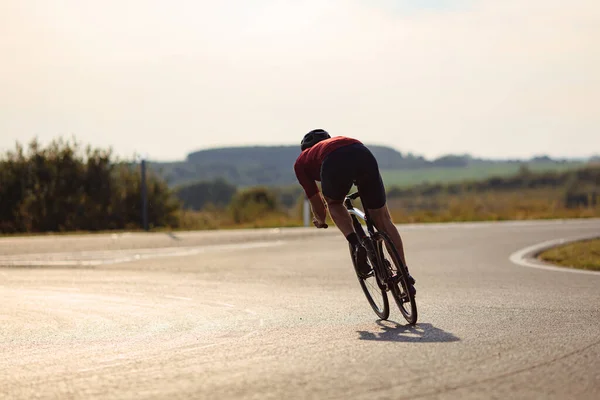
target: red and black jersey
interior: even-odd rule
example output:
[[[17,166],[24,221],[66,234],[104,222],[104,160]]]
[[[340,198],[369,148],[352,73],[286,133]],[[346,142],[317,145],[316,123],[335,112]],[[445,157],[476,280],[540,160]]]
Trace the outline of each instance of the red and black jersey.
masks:
[[[318,188],[315,181],[321,181],[320,173],[323,160],[333,151],[341,147],[354,144],[361,144],[361,142],[352,138],[341,136],[337,136],[319,142],[308,149],[304,150],[297,159],[294,165],[294,171],[299,182],[304,189],[307,197],[309,198],[318,193]]]

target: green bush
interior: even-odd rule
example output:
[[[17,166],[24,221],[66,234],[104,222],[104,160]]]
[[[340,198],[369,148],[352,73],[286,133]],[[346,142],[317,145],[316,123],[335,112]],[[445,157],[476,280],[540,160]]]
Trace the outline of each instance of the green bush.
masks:
[[[225,207],[230,203],[237,190],[235,186],[230,184],[220,177],[212,181],[199,182],[180,187],[175,190],[175,194],[181,201],[185,209],[197,210],[201,210],[209,205],[220,207]]]
[[[114,159],[111,150],[93,149],[88,146],[84,151],[78,142],[58,139],[43,148],[37,140],[30,142],[27,153],[18,142],[15,151],[6,153],[0,160],[0,233],[30,232],[55,232],[81,230],[92,231],[140,227],[142,218],[141,191],[141,175],[138,166]],[[147,175],[148,213],[150,227],[176,226],[178,222],[177,215],[179,205],[166,184],[150,171]]]
[[[230,211],[235,223],[244,223],[253,221],[265,217],[266,215],[279,212],[279,206],[276,194],[266,187],[255,187],[238,192],[234,197],[230,205]]]

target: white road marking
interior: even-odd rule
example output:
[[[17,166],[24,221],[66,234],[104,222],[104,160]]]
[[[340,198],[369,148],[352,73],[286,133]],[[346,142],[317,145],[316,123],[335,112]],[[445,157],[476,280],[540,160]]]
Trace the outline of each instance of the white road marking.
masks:
[[[118,362],[116,363],[104,365],[88,368],[81,369],[77,370],[77,372],[84,373],[84,372],[97,371],[103,369],[120,366],[124,364],[123,362]]]
[[[574,218],[570,219],[536,220],[481,221],[469,222],[418,223],[397,224],[398,227],[407,228],[428,229],[451,228],[468,228],[498,226],[516,226],[520,227],[527,226],[540,226],[538,227],[561,225],[584,225],[600,223],[600,218]],[[0,237],[0,244],[21,243],[25,241],[52,241],[64,239],[77,240],[84,240],[98,238],[117,239],[131,237],[144,237],[165,235],[165,233],[161,233],[120,232],[111,234],[89,233],[59,235],[35,235],[15,237],[8,236],[4,237]],[[275,235],[284,234],[290,232],[314,232],[314,228],[292,227],[288,228],[280,228],[264,229],[260,231]],[[193,238],[201,235],[205,235],[207,231],[181,231],[175,233],[181,237],[189,237]],[[249,230],[244,230],[243,235],[247,232],[250,234],[256,233],[257,230]],[[233,230],[234,235],[241,232]]]
[[[516,227],[521,228],[525,227],[548,228],[554,229],[558,225],[567,225],[571,226],[596,224],[600,223],[600,219],[596,218],[577,219],[535,220],[524,220],[502,221],[485,221],[463,222],[418,223],[396,224],[397,229],[435,230],[452,229],[466,229],[485,228],[496,227],[500,228],[505,227]]]
[[[598,235],[589,235],[581,237],[556,239],[536,244],[520,250],[510,255],[509,260],[515,264],[525,267],[554,271],[572,273],[600,276],[600,271],[583,270],[579,269],[564,267],[559,267],[546,264],[533,258],[537,254],[549,248],[576,241],[598,237]]]
[[[111,290],[111,294],[114,294],[120,296],[124,296],[122,295],[129,296],[146,296],[146,294],[145,293],[137,292],[133,292],[122,290]]]
[[[235,305],[227,303],[221,302],[213,302],[216,304],[228,307],[230,308],[234,308],[235,306]]]
[[[124,354],[117,355],[117,356],[105,359],[99,362],[103,364],[112,363],[116,361],[124,360],[125,359],[129,359],[130,357]]]
[[[65,287],[45,286],[40,286],[39,289],[46,290],[52,290],[65,291],[76,292],[80,292],[81,290],[80,288],[70,287]]]
[[[171,299],[182,300],[191,301],[192,299],[193,298],[177,296],[170,295],[166,295],[163,297]]]
[[[66,253],[46,253],[22,255],[0,256],[0,265],[9,266],[94,266],[124,263],[133,261],[144,260],[167,257],[179,257],[196,255],[212,251],[230,251],[272,247],[282,245],[283,241],[273,241],[229,244],[221,245],[212,245],[196,247],[171,247],[138,249],[107,251],[90,251]]]
[[[206,345],[202,345],[194,347],[190,347],[185,349],[177,349],[175,350],[179,353],[184,353],[212,347],[218,346],[223,344],[227,344],[229,342],[218,342],[220,343],[215,343]]]
[[[241,340],[248,338],[253,335],[259,332],[257,331],[259,330],[254,330],[250,332],[248,332],[248,333],[244,335],[239,338]]]

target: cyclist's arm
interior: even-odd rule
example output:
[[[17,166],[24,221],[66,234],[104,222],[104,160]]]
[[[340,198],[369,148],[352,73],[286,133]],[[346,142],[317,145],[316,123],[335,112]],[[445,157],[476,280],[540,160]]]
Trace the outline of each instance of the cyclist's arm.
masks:
[[[294,166],[295,173],[299,183],[303,188],[306,195],[309,200],[314,216],[322,223],[324,223],[326,219],[326,208],[325,203],[320,193],[316,182],[307,175],[301,163],[297,161]]]
[[[326,219],[326,214],[327,212],[325,203],[320,193],[318,192],[308,199],[310,203],[313,213],[317,219],[320,223],[324,223]]]

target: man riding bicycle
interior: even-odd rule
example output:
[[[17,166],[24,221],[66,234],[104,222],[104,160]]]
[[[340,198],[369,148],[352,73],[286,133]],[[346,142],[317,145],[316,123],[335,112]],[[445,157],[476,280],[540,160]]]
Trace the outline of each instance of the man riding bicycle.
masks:
[[[401,237],[393,222],[386,203],[386,193],[377,162],[370,150],[356,139],[342,136],[331,137],[325,130],[315,129],[306,134],[301,141],[301,152],[294,165],[296,176],[310,202],[313,213],[313,224],[318,228],[326,228],[327,207],[334,222],[353,248],[353,257],[360,276],[364,278],[371,274],[372,269],[368,262],[366,249],[361,244],[353,226],[351,218],[343,203],[353,184],[358,187],[363,205],[367,209],[370,218],[376,228],[387,233],[397,249],[405,266],[406,262]],[[322,197],[315,181],[321,181]],[[409,277],[410,284],[414,285],[414,279]]]

